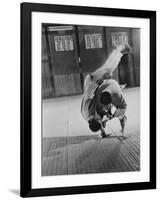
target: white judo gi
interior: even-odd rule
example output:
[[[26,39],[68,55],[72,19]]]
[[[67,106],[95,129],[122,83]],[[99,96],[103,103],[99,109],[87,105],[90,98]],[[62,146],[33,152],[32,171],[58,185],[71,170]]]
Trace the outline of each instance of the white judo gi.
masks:
[[[85,120],[89,121],[93,118],[102,120],[102,117],[97,113],[96,108],[97,110],[97,104],[99,107],[99,102],[97,97],[103,92],[106,91],[110,92],[112,99],[112,103],[116,108],[117,109],[115,115],[115,117],[119,117],[119,119],[123,118],[124,115],[126,110],[127,105],[123,96],[120,86],[116,81],[112,79],[113,72],[118,65],[123,55],[122,51],[125,50],[126,46],[124,45],[120,45],[115,49],[114,49],[107,59],[103,66],[98,69],[90,74],[86,76],[84,83],[84,93],[81,105],[81,112]]]

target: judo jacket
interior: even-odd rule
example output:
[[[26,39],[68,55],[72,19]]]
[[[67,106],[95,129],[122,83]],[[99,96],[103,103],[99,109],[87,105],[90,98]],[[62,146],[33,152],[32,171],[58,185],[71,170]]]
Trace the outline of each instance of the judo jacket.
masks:
[[[111,95],[112,100],[112,104],[118,109],[126,109],[127,105],[122,93],[121,89],[119,85],[116,80],[111,79],[107,79],[109,80],[104,80],[100,85],[95,82],[91,82],[84,94],[81,105],[81,112],[84,118],[88,121],[93,118],[98,119],[102,118],[98,115],[97,110],[98,109],[103,106],[100,102],[100,97],[101,93],[106,91],[110,93]]]

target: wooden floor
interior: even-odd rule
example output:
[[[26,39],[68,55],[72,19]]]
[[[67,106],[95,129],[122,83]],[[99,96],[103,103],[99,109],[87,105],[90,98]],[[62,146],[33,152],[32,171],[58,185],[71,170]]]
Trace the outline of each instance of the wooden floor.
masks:
[[[125,132],[127,139],[122,141],[119,136],[121,135],[120,130],[120,125],[119,120],[115,118],[107,122],[106,133],[112,133],[110,137],[103,139],[99,139],[96,134],[89,130],[88,125],[81,115],[80,108],[82,96],[76,96],[60,98],[55,98],[43,101],[43,113],[42,158],[42,175],[45,176],[57,175],[76,174],[99,173],[115,172],[140,171],[140,92],[139,88],[124,89],[124,94],[127,104],[127,122]]]
[[[113,135],[109,137],[104,139],[100,139],[95,135],[67,137],[43,138],[43,148],[42,175],[45,176],[55,175],[78,174],[115,172],[140,171],[140,143],[139,134],[135,133],[129,134],[127,139],[121,140],[119,136],[116,136],[113,132]]]

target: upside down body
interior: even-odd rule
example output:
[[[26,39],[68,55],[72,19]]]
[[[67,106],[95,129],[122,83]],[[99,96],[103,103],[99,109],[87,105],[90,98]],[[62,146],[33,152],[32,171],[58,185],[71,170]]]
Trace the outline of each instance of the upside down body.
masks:
[[[125,49],[125,45],[120,45],[114,50],[112,52],[109,56],[105,63],[98,69],[90,74],[86,76],[86,78],[84,82],[84,93],[81,106],[81,112],[85,120],[89,122],[93,120],[93,119],[98,121],[101,125],[100,131],[104,134],[105,123],[103,121],[103,117],[107,115],[107,112],[102,114],[100,114],[99,110],[102,110],[101,111],[105,108],[104,104],[101,103],[100,98],[103,92],[104,93],[109,93],[111,97],[112,100],[111,105],[115,107],[116,109],[114,116],[119,118],[122,129],[122,134],[124,133],[124,129],[126,121],[126,117],[125,114],[127,106],[126,102],[123,96],[121,88],[117,81],[113,80],[112,77],[114,71],[118,65],[123,55],[121,52]]]

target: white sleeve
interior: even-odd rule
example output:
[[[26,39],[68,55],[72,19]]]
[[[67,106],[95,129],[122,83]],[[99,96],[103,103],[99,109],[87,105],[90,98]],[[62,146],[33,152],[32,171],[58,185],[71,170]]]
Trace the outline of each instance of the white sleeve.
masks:
[[[101,79],[103,79],[104,74],[105,75],[109,77],[112,76],[112,72],[113,73],[115,69],[118,65],[120,61],[122,56],[124,55],[116,49],[109,55],[109,56],[104,64],[98,69],[94,72],[92,74],[94,82],[95,81]]]
[[[87,87],[88,89],[88,87],[91,83],[91,79],[89,74],[85,77],[84,84],[84,91]]]

